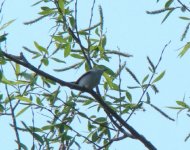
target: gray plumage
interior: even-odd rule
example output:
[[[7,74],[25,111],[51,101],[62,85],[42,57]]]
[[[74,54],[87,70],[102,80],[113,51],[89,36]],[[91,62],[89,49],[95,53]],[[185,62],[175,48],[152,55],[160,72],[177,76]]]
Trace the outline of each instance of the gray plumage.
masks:
[[[95,69],[92,69],[87,72],[80,77],[76,82],[76,84],[77,84],[82,87],[89,88],[87,89],[92,89],[97,86],[100,82],[101,77],[103,73],[105,70],[106,69],[99,69],[93,68]]]

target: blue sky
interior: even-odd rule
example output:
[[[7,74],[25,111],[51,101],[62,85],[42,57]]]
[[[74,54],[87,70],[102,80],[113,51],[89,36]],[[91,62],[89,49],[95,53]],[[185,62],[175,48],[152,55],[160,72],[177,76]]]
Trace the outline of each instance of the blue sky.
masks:
[[[96,5],[101,4],[104,12],[104,27],[107,37],[107,49],[117,49],[118,46],[121,51],[129,53],[133,55],[133,58],[126,59],[128,67],[135,72],[138,77],[142,80],[144,76],[148,73],[148,64],[146,58],[148,56],[156,63],[165,44],[171,40],[171,44],[167,48],[165,52],[161,63],[158,70],[160,72],[166,69],[166,74],[162,80],[157,84],[160,91],[157,95],[151,94],[152,103],[166,112],[172,117],[178,121],[172,122],[163,117],[157,112],[148,106],[145,106],[146,110],[144,113],[138,111],[129,122],[133,127],[148,139],[160,150],[168,149],[177,150],[181,149],[185,150],[189,149],[190,141],[184,142],[185,136],[190,132],[189,128],[190,122],[185,113],[181,113],[177,120],[176,111],[168,109],[167,106],[176,106],[175,100],[181,100],[185,94],[188,102],[190,93],[189,90],[189,82],[190,72],[187,70],[190,64],[189,59],[189,52],[181,59],[178,56],[179,51],[176,51],[188,41],[189,35],[184,42],[180,42],[180,37],[186,25],[186,22],[178,19],[179,11],[171,15],[167,21],[163,24],[160,24],[165,14],[151,15],[145,14],[146,10],[153,10],[162,8],[164,4],[156,4],[156,1],[149,1],[145,0],[137,1],[128,0],[112,1],[106,0],[102,1],[98,0]],[[12,19],[16,19],[16,21],[4,31],[9,32],[7,44],[10,53],[19,54],[23,46],[33,47],[33,41],[38,41],[41,45],[45,45],[49,40],[49,30],[52,25],[47,19],[35,24],[27,26],[23,26],[23,22],[29,21],[39,16],[35,13],[39,11],[39,7],[30,7],[34,2],[24,0],[16,1],[6,0],[3,11],[3,23]],[[10,122],[1,116],[0,121],[1,126],[0,131],[4,138],[0,140],[0,145],[5,147],[2,149],[11,150],[15,148],[13,131],[9,126],[8,122]],[[90,0],[80,0],[79,16],[78,20],[82,27],[88,24],[90,6],[91,6]],[[111,149],[115,149],[120,150],[126,147],[131,150],[141,150],[146,148],[139,142],[134,140],[127,139],[121,142],[116,142]],[[122,76],[126,79],[127,86],[134,84],[131,77],[127,73]],[[64,80],[71,81],[83,73],[79,71],[70,78]],[[94,14],[98,15],[98,8],[96,7]],[[138,94],[133,96],[138,99],[139,95]],[[58,77],[62,78],[61,72]]]

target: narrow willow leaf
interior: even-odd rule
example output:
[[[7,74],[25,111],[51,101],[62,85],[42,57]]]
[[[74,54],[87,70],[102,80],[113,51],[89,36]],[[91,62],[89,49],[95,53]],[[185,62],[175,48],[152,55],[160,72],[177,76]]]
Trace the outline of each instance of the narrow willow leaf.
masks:
[[[28,48],[24,46],[23,45],[23,49],[30,53],[37,55],[41,55],[41,54]]]
[[[154,73],[155,71],[155,67],[153,63],[149,57],[147,55],[147,59],[151,67],[151,69]]]
[[[15,98],[20,100],[24,102],[31,103],[32,102],[29,98],[22,96],[15,96]]]
[[[20,65],[18,64],[16,64],[16,70],[15,71],[16,75],[19,75],[20,73]]]
[[[183,48],[179,54],[178,56],[181,58],[181,56],[182,58],[184,54],[189,50],[190,46],[190,42],[188,42]]]
[[[66,62],[57,58],[51,57],[51,59],[57,62],[62,63],[66,63]]]
[[[149,74],[148,74],[143,78],[142,83],[143,85],[147,80],[149,76]]]
[[[32,135],[34,138],[42,144],[44,143],[44,141],[42,137],[43,136],[38,135],[38,134],[33,132]]]
[[[95,118],[95,122],[102,123],[106,123],[107,121],[108,120],[104,117],[100,117],[96,119]]]
[[[165,74],[165,71],[161,72],[153,81],[152,84],[162,79]]]
[[[172,109],[176,109],[181,110],[185,108],[181,107],[175,107],[171,106],[173,107],[166,107]]]
[[[185,30],[182,35],[181,40],[182,42],[186,36],[189,29],[190,23],[188,23],[185,29]]]
[[[5,109],[3,105],[0,104],[0,113],[4,112]]]
[[[28,150],[27,146],[20,142],[16,141],[16,142],[20,147],[20,148],[24,150]]]
[[[71,49],[70,44],[67,44],[64,50],[64,57],[66,57],[70,55]]]
[[[26,111],[30,106],[28,106],[24,108],[19,111],[16,115],[17,118],[19,116]]]
[[[132,96],[127,90],[126,92],[126,96],[129,101],[132,102]]]
[[[189,17],[185,17],[181,16],[179,18],[183,20],[190,20],[190,18]]]
[[[165,8],[169,8],[169,7],[173,2],[173,0],[168,0],[165,4]]]
[[[153,85],[155,84],[151,85],[151,87],[154,91],[156,95],[159,91],[155,85]]]
[[[189,107],[185,102],[181,101],[176,101],[177,104],[185,108],[186,108],[190,109],[190,105]]]
[[[38,96],[36,99],[36,103],[39,105],[43,106],[43,105],[40,98]]]
[[[34,43],[34,44],[37,49],[41,52],[43,52],[47,54],[48,54],[48,53],[47,49],[38,44],[35,40]]]
[[[146,92],[146,95],[147,99],[146,101],[149,105],[150,103],[150,96],[148,92]]]
[[[64,11],[64,1],[66,0],[58,0],[58,3],[60,8],[63,13]]]
[[[72,53],[70,56],[74,58],[80,59],[84,59],[84,57],[83,56],[78,54]]]
[[[140,82],[139,81],[135,75],[130,69],[126,68],[126,70],[136,82],[140,85]]]
[[[15,21],[15,19],[14,19],[12,20],[11,20],[1,26],[0,29],[1,30],[5,29],[7,27]]]
[[[169,11],[164,18],[161,23],[161,24],[164,23],[171,13],[172,13],[174,9],[173,9],[169,10]]]

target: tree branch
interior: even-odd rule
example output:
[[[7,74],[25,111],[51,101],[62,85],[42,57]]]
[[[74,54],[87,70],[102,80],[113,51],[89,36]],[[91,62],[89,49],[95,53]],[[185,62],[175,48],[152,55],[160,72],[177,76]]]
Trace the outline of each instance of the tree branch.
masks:
[[[94,91],[90,89],[84,88],[86,87],[81,87],[78,85],[68,82],[66,82],[55,77],[39,69],[38,69],[28,62],[21,52],[20,56],[15,56],[7,53],[3,51],[0,51],[3,56],[9,59],[14,62],[19,64],[33,71],[39,75],[49,79],[55,82],[60,84],[60,85],[69,87],[71,89],[80,90],[78,91],[86,92],[93,96],[96,100],[102,107],[104,110],[105,111],[111,114],[116,120],[120,122],[120,124],[128,130],[132,135],[132,136],[140,141],[150,150],[156,150],[155,146],[150,142],[142,135],[138,133],[135,129],[123,120],[113,109],[106,104],[100,95],[99,95]]]

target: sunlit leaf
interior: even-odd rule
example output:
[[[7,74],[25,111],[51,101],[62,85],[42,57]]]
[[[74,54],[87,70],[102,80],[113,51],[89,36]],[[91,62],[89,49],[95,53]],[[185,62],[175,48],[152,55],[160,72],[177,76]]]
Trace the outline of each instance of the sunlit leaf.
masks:
[[[178,56],[181,58],[181,56],[182,58],[184,54],[189,50],[190,46],[190,42],[188,42],[183,48],[179,54]]]
[[[31,103],[32,102],[29,98],[22,96],[15,96],[15,98],[20,100],[24,102]]]
[[[12,20],[11,20],[1,26],[0,29],[1,30],[5,29],[7,27],[15,21],[15,19],[14,19]]]
[[[20,73],[20,65],[18,64],[16,64],[16,70],[15,71],[16,75],[19,75]]]
[[[162,79],[165,74],[165,71],[161,72],[153,81],[152,84]]]
[[[44,58],[46,57],[42,58],[41,62],[46,66],[48,66],[49,62],[48,58]]]
[[[30,106],[26,106],[28,107],[25,107],[19,111],[16,115],[17,118],[19,116],[26,111]]]
[[[181,101],[176,101],[177,104],[185,108],[189,108],[188,109],[190,108],[185,102]]]
[[[147,80],[149,76],[149,74],[148,74],[143,78],[142,83],[143,85]]]
[[[47,49],[38,44],[35,40],[34,43],[34,44],[37,49],[41,52],[43,52],[47,54],[48,54],[48,53]]]
[[[67,44],[64,50],[64,57],[66,57],[70,55],[71,49],[70,44]]]

